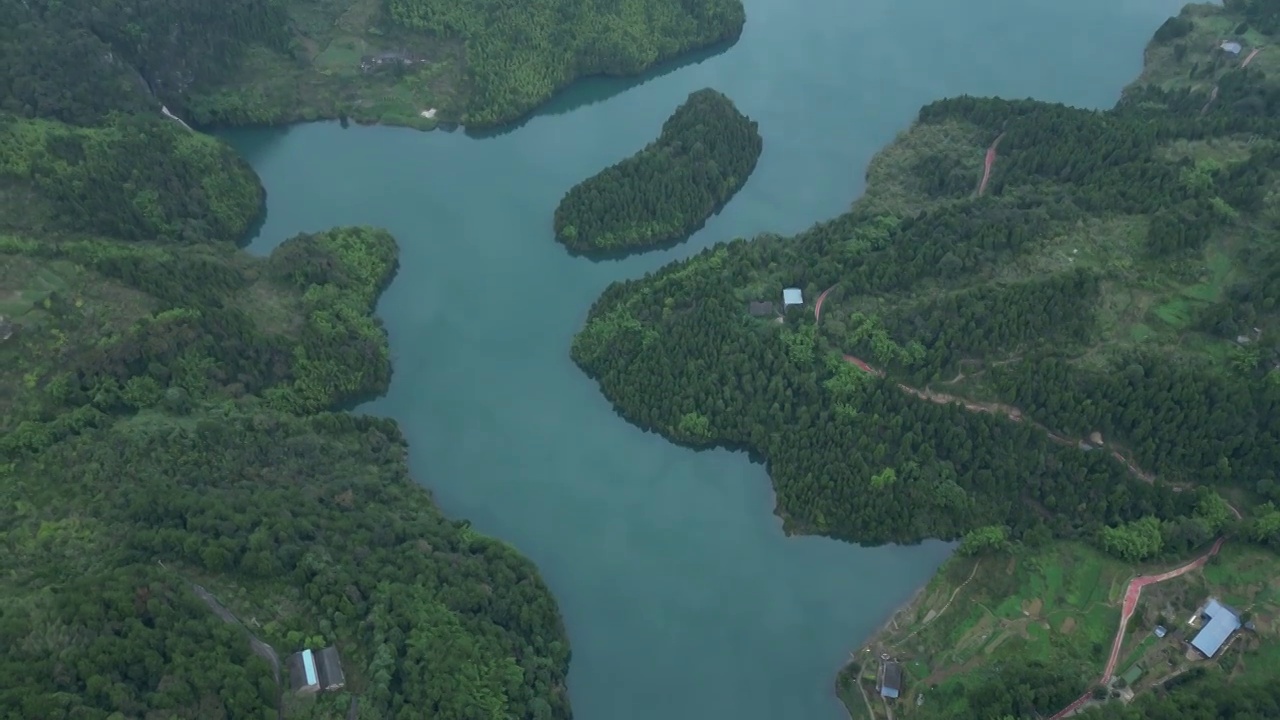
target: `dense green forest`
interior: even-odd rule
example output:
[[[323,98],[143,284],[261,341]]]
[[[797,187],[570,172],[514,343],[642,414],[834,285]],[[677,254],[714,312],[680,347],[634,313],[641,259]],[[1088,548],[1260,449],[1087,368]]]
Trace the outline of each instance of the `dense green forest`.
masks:
[[[343,228],[291,238],[266,258],[250,258],[236,247],[262,210],[263,191],[251,169],[229,147],[152,112],[126,113],[123,104],[97,114],[73,102],[18,108],[36,118],[0,115],[0,519],[4,545],[0,569],[0,718],[215,718],[340,717],[570,718],[565,684],[570,651],[555,602],[532,565],[511,548],[444,517],[407,472],[405,440],[393,421],[333,412],[387,390],[391,369],[386,334],[371,311],[396,270],[397,243],[381,229]],[[284,659],[296,650],[333,644],[342,654],[347,688],[300,704],[289,692]]]
[[[1273,682],[1226,683],[1220,673],[1197,668],[1166,683],[1167,692],[1139,696],[1132,704],[1112,703],[1092,706],[1073,716],[1082,720],[1269,720],[1280,715],[1280,686]],[[1013,668],[1006,681],[1001,680],[977,689],[971,699],[975,702],[975,714],[969,717],[986,720],[1016,720],[1027,717],[1037,717],[1037,707],[1054,706],[1052,700],[1045,706],[1044,700],[1066,689],[1043,685],[1037,668],[1029,672]]]
[[[157,110],[160,103],[196,123],[223,125],[275,123],[334,116],[428,127],[443,119],[473,126],[498,125],[520,117],[577,78],[596,74],[631,75],[689,50],[736,40],[746,19],[740,0],[628,0],[604,4],[557,0],[461,0],[236,0],[215,5],[187,0],[70,0],[54,3],[0,0],[0,112],[80,123],[98,122],[113,111]]]
[[[1143,695],[1128,705],[1115,703],[1089,709],[1076,716],[1081,720],[1163,720],[1167,718],[1182,720],[1220,720],[1227,717],[1236,720],[1264,720],[1280,716],[1280,686],[1274,680],[1227,684],[1221,673],[1200,669],[1194,670],[1165,683],[1166,693]]]
[[[663,124],[659,138],[640,151],[572,187],[560,202],[554,214],[555,237],[569,248],[579,252],[624,251],[653,247],[684,240],[698,229],[744,185],[754,169],[764,145],[756,123],[738,111],[730,99],[710,88],[693,92]]]
[[[1135,84],[1115,109],[1100,113],[1040,102],[960,97],[926,105],[912,130],[872,165],[867,196],[846,214],[792,237],[726,242],[637,280],[615,283],[602,294],[573,345],[573,357],[631,421],[685,443],[750,448],[765,457],[777,489],[778,509],[789,529],[872,543],[958,537],[986,526],[1004,526],[1013,540],[1031,535],[1090,538],[1118,553],[1144,557],[1185,551],[1211,538],[1221,522],[1198,522],[1193,494],[1176,492],[1182,484],[1274,497],[1280,456],[1280,324],[1275,323],[1277,256],[1269,241],[1280,223],[1274,202],[1280,153],[1280,91],[1264,74],[1263,54],[1246,69],[1212,45],[1182,54],[1182,73],[1204,73],[1212,63],[1217,98],[1206,105],[1211,87]],[[788,286],[802,287],[809,304],[791,308],[782,324],[748,315],[749,301],[772,300]],[[1219,9],[1188,10],[1184,20],[1216,34]],[[1001,137],[989,184],[978,193],[984,151]],[[1015,405],[976,413],[941,395]],[[1139,477],[1111,454],[1118,451],[1159,478]],[[1140,531],[1153,521],[1160,532],[1156,543],[1139,543]],[[865,373],[846,358],[857,358],[888,374]],[[829,288],[819,323],[813,301]],[[1006,411],[1035,422],[1011,422]]]
[[[1280,58],[1253,50],[1275,44],[1273,2],[1190,7],[1155,35],[1144,72],[1111,111],[1089,111],[1044,102],[958,96],[923,107],[911,129],[871,162],[867,192],[847,213],[788,238],[737,239],[603,291],[573,343],[572,356],[628,420],[684,444],[748,449],[766,461],[786,529],[869,543],[958,538],[967,554],[1076,538],[1128,564],[1184,557],[1222,533],[1280,548],[1280,318],[1280,260],[1273,243],[1280,230]],[[1078,697],[1088,677],[1087,663],[1068,665],[1030,658],[972,670],[964,682],[967,704],[982,718],[1047,716]],[[1250,685],[1239,693],[1200,693],[1188,717],[1271,717],[1277,701],[1267,686]],[[1096,717],[1164,717],[1188,692],[1097,712]],[[751,303],[776,300],[786,287],[801,287],[806,301],[781,317],[752,317]],[[1242,44],[1239,54],[1220,48],[1225,38]],[[894,713],[933,717],[905,706]]]

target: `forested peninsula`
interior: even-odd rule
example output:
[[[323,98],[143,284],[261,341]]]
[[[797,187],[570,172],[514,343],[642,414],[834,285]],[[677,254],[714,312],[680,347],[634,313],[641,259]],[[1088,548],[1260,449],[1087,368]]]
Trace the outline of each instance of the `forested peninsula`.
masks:
[[[377,228],[341,228],[289,239],[267,258],[253,258],[237,249],[262,213],[264,191],[250,167],[226,145],[161,115],[160,101],[210,122],[293,119],[264,94],[264,114],[196,111],[216,83],[246,82],[241,63],[289,44],[280,31],[297,7],[251,1],[215,6],[176,2],[45,4],[0,0],[0,348],[0,578],[0,718],[336,718],[439,717],[570,718],[565,682],[570,652],[556,604],[532,564],[511,548],[443,515],[407,472],[405,440],[395,422],[339,411],[386,391],[392,373],[386,335],[372,308],[396,272],[395,239]],[[289,655],[331,646],[340,652],[346,687],[308,700],[290,692]],[[487,106],[495,119],[519,104]]]
[[[555,237],[573,251],[583,253],[612,253],[642,250],[687,240],[743,186],[754,169],[764,146],[757,124],[737,110],[730,98],[708,87],[692,93],[663,124],[659,138],[641,150],[569,189],[554,212]]]
[[[1253,626],[1224,656],[1188,674],[1180,664],[1156,669],[1139,634],[1113,662],[1147,680],[1129,717],[1161,717],[1169,671],[1191,684],[1204,718],[1235,704],[1262,718],[1275,703],[1274,669],[1280,668],[1276,549],[1280,549],[1280,314],[1280,201],[1280,53],[1275,52],[1280,12],[1275,2],[1235,0],[1221,6],[1192,6],[1160,28],[1147,52],[1145,71],[1111,111],[1089,111],[1038,101],[957,97],[922,107],[915,124],[870,163],[867,193],[846,213],[790,238],[737,239],[604,291],[573,343],[572,356],[628,420],[683,444],[749,449],[765,458],[786,530],[867,543],[960,539],[961,553],[926,590],[916,621],[856,658],[841,678],[842,694],[854,717],[885,717],[889,706],[876,694],[892,657],[909,688],[886,717],[952,718],[1049,717],[1098,682],[1116,628],[1126,576],[1162,572],[1203,554],[1204,568],[1169,586],[1148,593],[1139,627],[1149,638],[1159,618],[1188,618],[1212,591],[1250,611]],[[1127,689],[1110,683],[1097,689],[1103,698]],[[782,317],[757,307],[783,306]],[[1204,689],[1230,682],[1234,691]]]
[[[693,49],[736,41],[746,20],[741,0],[622,0],[606,4],[548,0],[237,0],[214,4],[192,0],[65,0],[56,4],[0,0],[0,111],[73,122],[115,111],[150,111],[158,101],[195,126],[273,124],[338,117],[428,128],[445,121],[474,127],[493,126],[516,120],[577,78],[595,75],[632,75]]]

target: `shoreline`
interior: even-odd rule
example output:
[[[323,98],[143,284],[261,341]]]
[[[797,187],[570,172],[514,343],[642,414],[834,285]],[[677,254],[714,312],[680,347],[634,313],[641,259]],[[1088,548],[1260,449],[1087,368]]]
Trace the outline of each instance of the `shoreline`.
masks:
[[[899,618],[919,607],[930,584],[941,575],[946,568],[957,556],[953,553],[908,599],[894,608],[884,622],[880,623],[837,669],[832,688],[840,702],[846,718],[853,720],[853,713],[840,694],[840,678],[852,664],[859,661],[857,656],[874,653],[875,648],[898,623]],[[1153,34],[1144,45],[1142,51],[1143,67],[1121,89],[1112,108],[1121,104],[1134,86],[1144,81],[1154,60],[1152,51],[1157,43]],[[983,170],[976,193],[980,198],[991,176],[996,150],[1005,133],[1001,133],[987,149],[983,162]],[[894,140],[872,156],[869,166],[873,166],[879,156],[888,151],[918,124],[919,120],[913,120],[905,129],[901,130]],[[1188,8],[1202,5],[1193,1],[1183,5],[1172,17],[1179,17],[1186,13]],[[1117,454],[1117,460],[1135,474],[1141,476],[1127,459]],[[827,294],[837,286],[833,286],[819,296],[815,310],[815,318]],[[859,677],[854,680],[860,693],[866,696],[861,684],[862,670],[860,666]],[[864,191],[851,205],[855,208],[868,194]],[[1226,12],[1220,4],[1215,4],[1217,12]],[[1239,515],[1233,506],[1232,511]]]
[[[539,116],[563,114],[566,110],[557,108],[556,104],[584,84],[595,82],[616,82],[625,85],[607,96],[612,97],[638,86],[691,65],[695,65],[731,49],[740,40],[745,23],[734,32],[706,43],[697,44],[666,56],[660,56],[635,72],[614,73],[599,71],[572,77],[525,110],[505,118],[490,122],[468,123],[438,107],[432,106],[437,112],[430,118],[418,115],[406,118],[425,122],[399,123],[334,109],[292,107],[292,113],[282,113],[273,119],[261,122],[229,123],[199,123],[168,112],[168,107],[162,114],[183,123],[196,132],[211,135],[229,131],[283,129],[298,125],[336,121],[348,126],[403,128],[423,132],[461,132],[474,139],[486,139],[514,132]],[[582,104],[589,105],[600,101],[594,99]],[[316,110],[309,116],[307,109]]]

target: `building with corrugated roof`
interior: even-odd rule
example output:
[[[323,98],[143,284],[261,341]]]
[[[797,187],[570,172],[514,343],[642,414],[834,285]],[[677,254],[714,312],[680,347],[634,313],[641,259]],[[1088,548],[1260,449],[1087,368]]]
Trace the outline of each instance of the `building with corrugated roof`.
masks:
[[[902,672],[901,665],[897,662],[885,662],[882,667],[879,692],[882,697],[891,699],[895,699],[900,696],[902,687]]]
[[[341,689],[345,684],[345,680],[337,650],[334,646],[329,646],[320,651],[317,655],[316,660],[320,689],[324,691],[333,691]]]
[[[784,310],[794,305],[803,305],[802,292],[800,288],[787,288],[783,290],[783,300]]]
[[[339,690],[345,686],[345,679],[336,647],[330,646],[314,652],[310,649],[305,649],[290,656],[288,665],[291,687],[296,694],[313,694],[318,692]]]
[[[1232,634],[1240,628],[1242,624],[1238,614],[1215,599],[1211,597],[1200,614],[1204,623],[1200,630],[1189,644],[1208,658],[1214,657],[1230,638]]]
[[[298,694],[311,694],[319,691],[320,687],[319,680],[319,674],[316,666],[314,653],[309,649],[304,650],[293,654],[290,658],[288,664],[291,686],[294,692]]]

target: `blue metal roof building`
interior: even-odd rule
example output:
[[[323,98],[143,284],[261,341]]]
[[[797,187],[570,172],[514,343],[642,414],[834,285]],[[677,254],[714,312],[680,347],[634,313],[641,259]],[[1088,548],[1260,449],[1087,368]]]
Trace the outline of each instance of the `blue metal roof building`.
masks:
[[[900,664],[896,662],[888,662],[883,665],[881,675],[881,682],[880,693],[882,697],[892,699],[897,699],[900,695],[902,683],[902,670]]]
[[[784,307],[788,307],[792,305],[799,305],[803,304],[801,288],[786,288],[783,292],[783,299]]]
[[[1208,658],[1212,658],[1221,648],[1235,631],[1241,627],[1241,622],[1238,615],[1215,599],[1211,598],[1201,614],[1206,620],[1200,631],[1191,641],[1191,645],[1202,653]]]

